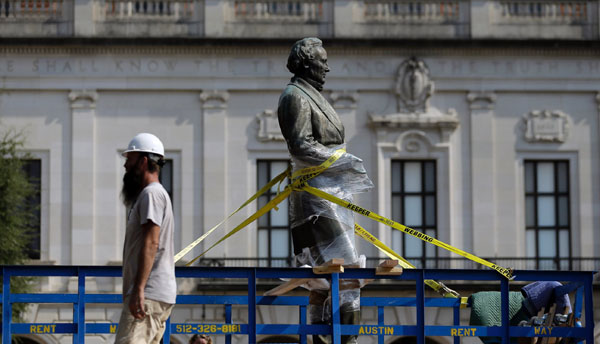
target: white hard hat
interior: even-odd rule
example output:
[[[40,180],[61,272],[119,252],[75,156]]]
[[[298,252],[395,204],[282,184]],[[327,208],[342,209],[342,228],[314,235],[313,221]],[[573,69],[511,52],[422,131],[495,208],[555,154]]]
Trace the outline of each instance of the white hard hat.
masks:
[[[126,157],[128,152],[133,152],[152,153],[164,157],[164,147],[161,141],[155,135],[147,133],[139,133],[131,140],[129,144],[127,149],[121,154]]]

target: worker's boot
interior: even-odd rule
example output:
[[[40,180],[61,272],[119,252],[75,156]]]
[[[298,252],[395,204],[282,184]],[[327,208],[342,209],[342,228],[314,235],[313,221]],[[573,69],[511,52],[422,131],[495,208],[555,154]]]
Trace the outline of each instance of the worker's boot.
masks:
[[[360,310],[355,309],[352,304],[343,304],[340,308],[340,321],[342,325],[360,325]],[[341,335],[341,344],[358,344],[358,335]]]

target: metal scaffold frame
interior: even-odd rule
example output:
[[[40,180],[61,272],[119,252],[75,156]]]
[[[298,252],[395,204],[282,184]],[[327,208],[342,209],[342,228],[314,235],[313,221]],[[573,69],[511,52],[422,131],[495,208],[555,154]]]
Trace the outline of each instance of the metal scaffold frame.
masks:
[[[192,278],[245,279],[248,283],[247,295],[177,295],[177,304],[195,305],[210,304],[225,305],[225,324],[208,324],[168,323],[163,342],[169,344],[171,334],[209,333],[216,335],[225,335],[227,343],[231,343],[232,335],[246,335],[249,343],[256,343],[256,335],[300,335],[300,343],[307,343],[307,336],[311,334],[332,334],[334,343],[339,344],[341,335],[362,334],[378,335],[378,343],[384,343],[385,336],[416,336],[418,344],[425,344],[425,336],[453,336],[455,344],[460,343],[460,336],[456,333],[502,337],[502,344],[508,344],[511,337],[550,337],[550,333],[535,327],[509,326],[509,280],[493,270],[470,270],[406,269],[400,276],[377,275],[375,269],[347,269],[342,273],[314,274],[312,269],[292,268],[232,268],[178,267],[175,274],[179,278]],[[73,334],[73,343],[84,343],[86,334],[116,333],[116,323],[85,323],[85,305],[97,303],[106,304],[123,302],[121,294],[98,294],[86,293],[86,277],[121,277],[121,266],[2,266],[3,293],[0,298],[2,302],[2,344],[10,344],[12,334],[49,333]],[[500,285],[502,326],[469,326],[460,324],[460,298],[425,297],[425,283],[427,279],[450,281],[497,281]],[[341,325],[339,309],[339,279],[389,279],[415,282],[415,297],[361,297],[361,305],[377,307],[378,313],[377,325]],[[592,344],[594,333],[592,287],[594,272],[564,271],[522,271],[515,271],[515,281],[561,281],[569,291],[575,291],[574,310],[576,319],[584,319],[584,327],[555,327],[551,328],[552,337],[569,337]],[[281,278],[329,278],[332,286],[332,325],[307,325],[308,296],[257,296],[257,279],[277,279]],[[65,303],[73,305],[73,323],[13,323],[12,318],[12,303]],[[42,293],[16,294],[10,292],[10,279],[14,276],[49,276],[78,277],[77,293]],[[257,305],[284,306],[299,306],[299,324],[256,324],[256,309]],[[416,307],[416,325],[402,325],[385,323],[384,307]],[[425,307],[453,307],[452,325],[425,325]],[[247,324],[236,324],[232,322],[232,309],[234,305],[248,306]]]

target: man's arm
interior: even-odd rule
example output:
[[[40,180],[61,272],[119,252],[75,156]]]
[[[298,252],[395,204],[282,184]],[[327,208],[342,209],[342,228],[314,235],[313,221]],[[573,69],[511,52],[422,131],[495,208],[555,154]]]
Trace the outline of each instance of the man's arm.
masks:
[[[144,318],[145,314],[145,310],[143,309],[144,299],[144,290],[151,271],[159,244],[160,227],[151,221],[149,221],[141,226],[143,233],[143,244],[138,261],[138,264],[134,287],[129,302],[129,309],[131,313],[135,318],[140,319]]]

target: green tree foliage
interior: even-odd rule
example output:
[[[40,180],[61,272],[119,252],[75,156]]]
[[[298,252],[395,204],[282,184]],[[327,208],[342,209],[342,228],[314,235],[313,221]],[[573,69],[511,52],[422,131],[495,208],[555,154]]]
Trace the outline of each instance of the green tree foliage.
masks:
[[[0,130],[0,265],[16,265],[25,263],[28,258],[29,246],[33,233],[33,225],[36,219],[34,210],[28,201],[36,192],[34,186],[29,182],[28,177],[23,170],[23,162],[28,156],[20,151],[23,147],[24,143],[23,133],[13,129]],[[30,291],[32,279],[28,277],[12,277],[11,282],[11,293],[22,293]],[[13,304],[13,316],[15,320],[21,319],[26,309],[27,304]]]

